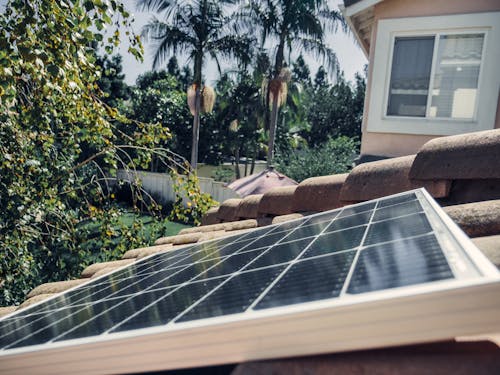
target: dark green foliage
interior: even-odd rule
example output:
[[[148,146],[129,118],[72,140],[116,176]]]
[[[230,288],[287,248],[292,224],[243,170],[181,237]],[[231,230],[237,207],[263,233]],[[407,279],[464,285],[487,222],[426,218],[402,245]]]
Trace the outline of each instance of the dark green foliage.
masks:
[[[278,171],[299,182],[311,177],[342,173],[348,172],[353,166],[354,160],[357,156],[359,151],[359,141],[343,136],[334,139],[330,139],[321,146],[315,147],[304,146],[299,149],[283,153],[277,153],[275,166]]]
[[[99,87],[105,94],[103,101],[110,106],[116,108],[120,107],[123,101],[127,99],[129,95],[129,88],[124,80],[125,76],[122,72],[122,55],[115,55],[110,58],[106,55],[102,56],[97,56],[96,63],[101,69],[101,76],[97,83]]]
[[[300,84],[304,86],[309,86],[311,82],[310,74],[310,70],[303,57],[301,53],[292,65],[292,81]]]
[[[132,88],[130,98],[127,108],[129,117],[142,122],[155,123],[159,123],[163,128],[169,129],[173,137],[161,146],[163,146],[187,159],[191,149],[191,121],[192,117],[186,104],[186,94],[182,89],[182,85],[177,78],[171,75],[162,69],[161,71],[152,71],[139,76],[136,82],[136,86]],[[124,125],[126,134],[130,134],[131,130],[128,125]]]
[[[144,229],[145,224],[136,214],[130,224],[124,224],[120,219],[126,210],[115,204],[115,196],[111,183],[117,168],[129,169],[149,167],[153,158],[158,158],[186,172],[166,150],[160,148],[170,137],[168,129],[160,125],[129,120],[104,100],[121,100],[123,88],[119,58],[103,59],[105,71],[104,80],[99,81],[101,69],[96,59],[95,42],[105,40],[102,31],[106,25],[130,26],[129,14],[118,0],[94,1],[74,0],[70,3],[50,0],[13,1],[8,2],[4,12],[0,17],[0,159],[0,305],[20,303],[32,288],[44,282],[77,277],[83,268],[96,259],[103,260],[115,259],[128,249],[148,245],[156,234]],[[198,218],[212,201],[200,193],[195,176],[190,176],[176,186],[180,195],[187,196],[191,206],[187,212],[178,207],[178,214]],[[111,54],[120,41],[119,29],[98,46]],[[128,29],[131,53],[140,58],[142,49],[138,37]],[[132,199],[136,206],[131,209],[138,213],[138,204],[144,201],[140,185],[131,184]],[[99,84],[113,96],[104,99]],[[150,209],[157,214],[159,208],[153,205]]]
[[[307,140],[310,145],[318,145],[324,143],[325,136],[334,137],[342,135],[350,137],[360,137],[363,108],[365,81],[363,77],[357,75],[354,87],[344,79],[343,75],[339,75],[336,84],[331,86],[322,81],[317,83],[311,97],[311,105],[308,112],[308,121],[311,125],[310,133],[306,135]]]

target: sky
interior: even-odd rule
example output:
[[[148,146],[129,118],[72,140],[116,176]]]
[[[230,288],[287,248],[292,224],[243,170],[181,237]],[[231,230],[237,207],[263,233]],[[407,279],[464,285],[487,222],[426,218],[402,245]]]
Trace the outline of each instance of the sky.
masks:
[[[329,33],[326,38],[326,43],[336,52],[340,65],[340,69],[344,71],[346,79],[353,80],[356,72],[362,72],[363,68],[367,61],[361,49],[357,46],[353,36],[344,34],[340,31],[336,33]],[[152,65],[154,50],[153,46],[144,42],[145,53],[143,62],[137,61],[132,55],[127,52],[128,47],[128,43],[125,42],[120,45],[118,52],[123,56],[123,70],[125,75],[125,79],[128,84],[134,84],[137,77],[141,74],[152,69]],[[122,0],[127,10],[132,14],[134,19],[133,30],[139,35],[143,26],[150,20],[153,15],[149,13],[136,10],[136,0]],[[218,69],[213,61],[208,61],[204,68],[204,74],[208,82],[213,84],[219,75]],[[312,75],[314,75],[322,62],[304,54],[305,60],[311,70]],[[329,0],[331,6],[336,9],[343,0]],[[177,56],[180,66],[191,63],[181,56]],[[232,68],[231,63],[227,62],[221,66],[223,70]],[[5,4],[8,0],[0,0],[0,12],[3,11]]]
[[[340,31],[334,34],[329,34],[326,39],[327,44],[336,52],[340,65],[340,69],[344,71],[346,79],[353,80],[356,72],[362,72],[363,68],[367,61],[361,49],[357,46],[353,35],[345,35]],[[121,46],[120,51],[123,57],[123,66],[127,84],[133,84],[138,75],[152,69],[152,64],[154,51],[153,46],[144,43],[144,62],[139,62],[126,52],[128,45]],[[126,7],[134,16],[135,19],[133,28],[136,33],[140,33],[142,26],[146,24],[151,18],[153,14],[141,12],[137,11],[135,7],[136,0],[123,0]],[[219,77],[218,70],[214,62],[208,62],[204,68],[204,74],[207,80],[211,83]],[[304,54],[305,59],[310,68],[313,76],[322,63]],[[340,0],[331,0],[330,3],[336,10],[343,1]],[[180,67],[187,63],[193,65],[184,58],[178,56],[179,63]],[[221,68],[230,68],[231,64],[224,64]]]

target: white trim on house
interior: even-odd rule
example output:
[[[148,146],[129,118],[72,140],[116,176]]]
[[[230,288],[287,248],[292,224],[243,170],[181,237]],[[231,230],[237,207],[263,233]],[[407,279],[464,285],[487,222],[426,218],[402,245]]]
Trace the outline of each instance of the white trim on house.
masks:
[[[451,135],[483,130],[494,129],[500,83],[500,72],[498,65],[500,58],[500,12],[473,14],[402,18],[382,20],[378,21],[378,27],[374,59],[367,125],[367,132],[433,135]],[[395,37],[402,36],[415,36],[449,34],[469,34],[471,33],[484,33],[483,56],[481,63],[476,100],[475,113],[472,119],[458,119],[450,118],[386,116],[392,63],[392,56]],[[433,72],[435,63],[433,60]]]
[[[350,6],[345,8],[345,15],[349,17],[350,17],[371,7],[383,1],[384,0],[362,0]]]

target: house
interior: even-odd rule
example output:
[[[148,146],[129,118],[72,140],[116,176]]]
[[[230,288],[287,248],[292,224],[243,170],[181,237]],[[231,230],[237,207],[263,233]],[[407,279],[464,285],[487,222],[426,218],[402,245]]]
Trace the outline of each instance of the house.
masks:
[[[500,269],[500,130],[498,124],[498,72],[490,60],[499,61],[500,43],[491,43],[493,37],[498,41],[500,4],[496,1],[409,1],[345,0],[346,14],[365,52],[369,52],[371,68],[364,123],[362,152],[367,156],[399,156],[390,159],[361,164],[346,174],[310,178],[295,186],[278,187],[261,194],[226,200],[205,215],[202,226],[184,230],[177,235],[158,239],[153,247],[128,250],[121,260],[91,265],[82,272],[80,279],[43,284],[32,290],[22,306],[0,308],[1,315],[26,307],[153,254],[170,251],[186,245],[245,232],[256,228],[300,218],[307,215],[414,189],[423,186],[491,261]],[[241,363],[206,373],[258,374],[339,373],[403,373],[407,374],[434,373],[500,373],[500,333],[484,332],[479,336],[458,337],[452,340],[399,347],[389,347],[360,351]],[[432,41],[432,62],[418,66],[427,66],[427,84],[405,65],[394,68],[390,62],[406,58],[411,50],[415,59],[430,55]],[[446,69],[455,69],[459,83],[447,82],[451,88],[446,99],[432,82],[438,61]],[[66,359],[56,351],[40,352],[40,363],[49,363],[55,359],[64,369]],[[161,369],[153,364],[147,369],[130,364],[127,373]],[[108,361],[104,354],[87,352],[87,356],[102,364]],[[448,41],[463,50],[449,52]],[[152,346],[145,343],[141,355],[147,355]],[[211,348],[197,348],[196,356]],[[439,77],[441,85],[447,78],[445,72]],[[470,72],[465,78],[459,76],[465,70]]]
[[[428,141],[437,137],[500,128],[500,70],[498,66],[500,59],[500,2],[496,0],[345,0],[343,12],[350,27],[369,61],[369,69],[362,130],[361,160],[372,160],[378,157],[393,157],[413,154]]]

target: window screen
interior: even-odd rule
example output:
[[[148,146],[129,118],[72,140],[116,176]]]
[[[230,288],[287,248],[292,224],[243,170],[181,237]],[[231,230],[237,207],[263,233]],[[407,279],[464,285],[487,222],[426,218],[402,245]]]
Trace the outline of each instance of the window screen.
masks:
[[[428,36],[424,37],[397,37],[395,40],[391,75],[388,110],[387,115],[402,116],[424,117],[426,113],[426,107],[432,64],[432,57],[434,45],[434,36]]]
[[[473,119],[475,110],[481,61],[484,41],[484,33],[460,34],[436,35],[417,37],[395,37],[387,111],[387,116],[427,117],[436,118]]]

